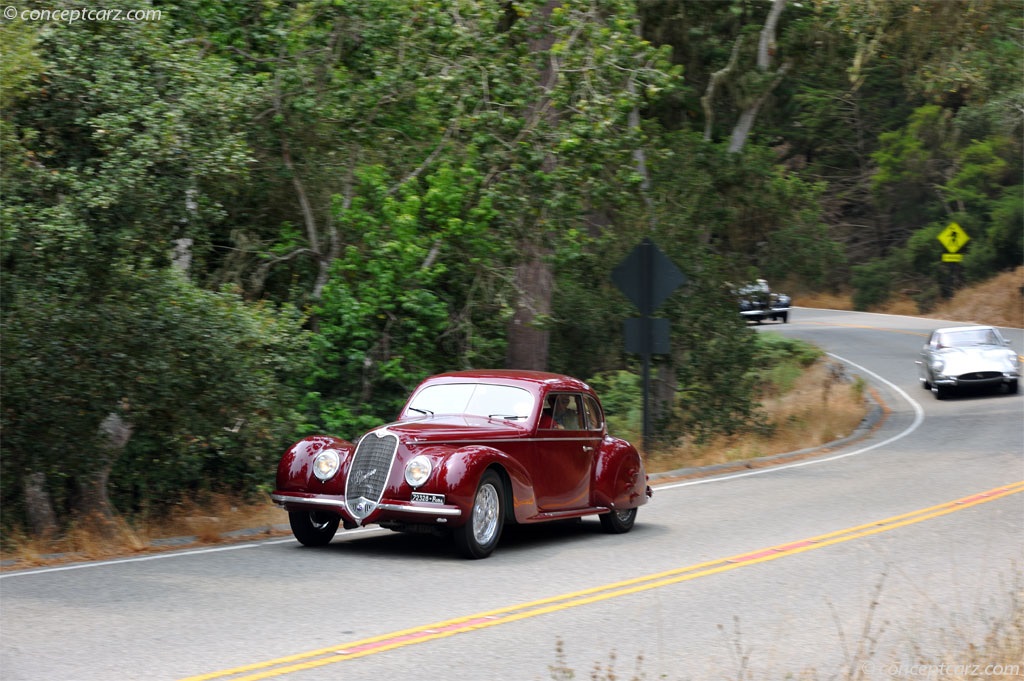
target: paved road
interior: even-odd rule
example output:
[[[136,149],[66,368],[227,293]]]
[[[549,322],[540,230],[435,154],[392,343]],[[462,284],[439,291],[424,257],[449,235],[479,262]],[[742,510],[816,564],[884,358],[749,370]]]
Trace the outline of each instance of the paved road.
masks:
[[[965,660],[965,642],[981,640],[990,621],[1005,620],[1015,600],[1020,604],[1024,558],[1024,395],[981,395],[939,402],[918,387],[913,361],[927,331],[940,323],[911,318],[799,309],[788,324],[766,324],[760,329],[806,338],[833,353],[874,386],[888,409],[883,423],[869,438],[795,465],[659,486],[631,534],[602,535],[597,521],[509,530],[497,552],[485,561],[465,561],[431,539],[373,530],[342,533],[324,550],[303,549],[291,539],[57,569],[2,574],[0,578],[0,679],[16,680],[213,679],[536,679],[591,678],[598,678],[695,679],[833,679],[857,670],[866,679],[922,678],[910,664],[1020,664],[1020,660]],[[1024,349],[1024,332],[1009,330],[1017,351]]]

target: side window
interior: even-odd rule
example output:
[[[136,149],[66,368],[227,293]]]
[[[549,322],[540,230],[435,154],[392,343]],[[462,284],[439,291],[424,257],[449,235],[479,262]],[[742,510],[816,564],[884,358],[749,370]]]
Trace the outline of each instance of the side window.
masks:
[[[584,406],[586,418],[586,426],[588,430],[601,430],[603,426],[603,416],[600,407],[597,402],[593,397],[586,395],[584,398]]]
[[[581,409],[581,400],[579,395],[564,393],[556,393],[548,396],[544,404],[539,427],[543,429],[572,430],[578,430],[582,428]]]
[[[555,396],[549,396],[545,401],[542,410],[538,426],[540,430],[552,430],[557,429],[557,425],[554,420],[554,412]]]

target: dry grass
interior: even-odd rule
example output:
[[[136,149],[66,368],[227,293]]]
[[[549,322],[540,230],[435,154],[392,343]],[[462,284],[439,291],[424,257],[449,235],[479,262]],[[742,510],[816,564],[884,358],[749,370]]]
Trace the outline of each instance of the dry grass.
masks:
[[[252,536],[234,536],[238,531],[254,531],[269,534],[281,533],[273,527],[287,522],[287,516],[269,501],[243,502],[223,494],[209,494],[198,500],[182,500],[168,515],[157,518],[141,518],[131,525],[120,517],[110,520],[90,519],[76,522],[65,532],[55,539],[37,539],[17,530],[6,534],[0,558],[5,564],[5,569],[19,569],[70,562],[105,559],[150,553],[189,546],[225,543],[250,539]]]
[[[243,502],[226,495],[211,495],[204,501],[185,500],[179,503],[170,517],[161,523],[157,529],[159,535],[152,538],[162,538],[184,536],[195,536],[200,543],[214,543],[220,540],[225,533],[246,529],[270,526],[286,522],[286,517],[282,511],[271,503],[268,499],[259,503]]]
[[[922,315],[931,318],[953,320],[1008,327],[1024,328],[1024,267],[1018,267],[1015,271],[1002,273],[993,279],[974,287],[960,291],[951,299],[941,304],[934,310]]]
[[[801,307],[837,310],[853,310],[851,293],[829,293],[794,291],[792,295],[794,303]]]
[[[852,434],[865,417],[868,409],[864,394],[864,382],[849,378],[841,364],[833,360],[821,359],[799,377],[790,390],[782,394],[765,397],[761,403],[771,428],[764,434],[748,434],[718,437],[702,445],[690,443],[649,455],[647,461],[649,472],[655,473],[687,468],[738,462],[820,446]]]

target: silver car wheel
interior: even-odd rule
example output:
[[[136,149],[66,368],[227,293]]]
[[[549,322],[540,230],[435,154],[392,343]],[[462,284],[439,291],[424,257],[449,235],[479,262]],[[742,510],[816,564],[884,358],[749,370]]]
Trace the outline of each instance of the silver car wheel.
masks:
[[[493,540],[497,532],[500,520],[499,516],[500,506],[499,495],[493,484],[488,483],[481,486],[477,493],[473,508],[472,524],[474,537],[479,545],[487,545]]]
[[[487,470],[481,477],[465,524],[455,528],[453,533],[456,544],[463,555],[471,559],[485,558],[491,554],[499,542],[505,520],[505,512],[504,489],[502,480],[498,473],[493,470]]]

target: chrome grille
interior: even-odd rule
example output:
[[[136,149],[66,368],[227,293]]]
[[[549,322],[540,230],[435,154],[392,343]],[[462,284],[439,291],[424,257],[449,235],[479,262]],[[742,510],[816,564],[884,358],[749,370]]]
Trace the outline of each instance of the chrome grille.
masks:
[[[374,432],[365,435],[357,446],[347,478],[345,495],[348,509],[356,519],[365,518],[374,510],[381,499],[384,489],[397,448],[398,440],[394,434],[386,433],[381,436]]]
[[[971,381],[994,380],[1002,377],[1002,372],[986,371],[984,372],[977,372],[962,374],[959,378],[964,381]]]

